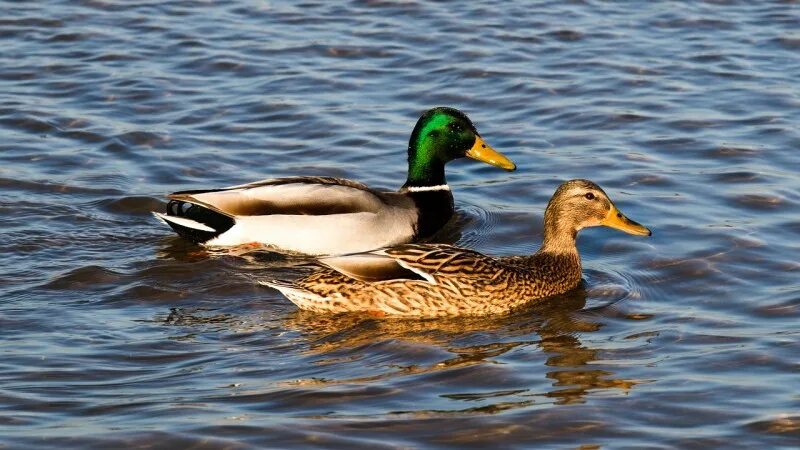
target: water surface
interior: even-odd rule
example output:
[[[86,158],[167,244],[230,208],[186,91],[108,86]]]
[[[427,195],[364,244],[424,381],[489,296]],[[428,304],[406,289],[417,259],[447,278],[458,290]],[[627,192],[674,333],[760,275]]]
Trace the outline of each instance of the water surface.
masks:
[[[19,448],[255,448],[577,448],[789,448],[800,444],[800,209],[800,8],[796,2],[472,2],[459,4],[406,1],[286,2],[250,1],[170,2],[86,1],[0,2],[0,224],[0,447]],[[262,251],[213,253],[178,239],[149,215],[170,191],[237,184],[266,177],[302,174],[351,177],[378,187],[397,188],[405,179],[405,148],[412,126],[422,111],[441,104],[467,111],[488,143],[518,162],[513,174],[466,160],[447,166],[460,217],[441,238],[491,254],[523,254],[537,248],[544,204],[560,181],[581,177],[599,182],[628,216],[654,229],[648,240],[610,230],[588,229],[578,240],[585,267],[584,289],[501,318],[401,321],[306,314],[254,278],[296,275],[308,264]]]

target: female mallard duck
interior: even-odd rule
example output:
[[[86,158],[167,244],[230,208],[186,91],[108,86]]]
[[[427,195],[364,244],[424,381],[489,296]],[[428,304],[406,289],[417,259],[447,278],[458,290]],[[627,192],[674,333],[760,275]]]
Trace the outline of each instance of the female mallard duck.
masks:
[[[603,225],[637,235],[652,235],[648,229],[624,216],[597,184],[586,180],[571,180],[560,185],[549,202],[544,215],[544,237],[542,247],[532,256],[491,257],[469,250],[442,244],[408,244],[372,252],[320,259],[327,267],[292,283],[274,282],[264,283],[277,289],[300,308],[320,312],[368,312],[373,314],[423,317],[496,314],[505,312],[533,300],[566,292],[578,286],[582,273],[581,263],[576,244],[577,232],[583,228]]]
[[[420,117],[411,135],[408,147],[408,178],[398,192],[378,192],[356,181],[325,177],[296,177],[272,179],[221,189],[184,191],[170,194],[166,213],[153,213],[181,236],[196,243],[225,246],[257,242],[283,250],[316,255],[324,255],[359,252],[404,243],[431,236],[449,221],[453,213],[453,197],[445,178],[444,166],[449,161],[466,156],[508,170],[517,168],[513,162],[487,145],[466,115],[454,108],[439,107],[428,110]]]

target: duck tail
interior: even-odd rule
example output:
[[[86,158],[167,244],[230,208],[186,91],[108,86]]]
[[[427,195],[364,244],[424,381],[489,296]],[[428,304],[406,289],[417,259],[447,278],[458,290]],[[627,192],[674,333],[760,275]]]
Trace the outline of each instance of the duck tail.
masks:
[[[215,238],[227,231],[234,226],[235,220],[232,216],[210,209],[200,205],[180,200],[172,200],[167,204],[166,213],[153,212],[155,217],[172,228],[181,237],[195,243],[203,243]]]
[[[301,309],[317,310],[326,309],[319,306],[328,303],[326,298],[305,289],[292,282],[279,280],[260,280],[258,283],[275,289],[281,292],[284,296]]]

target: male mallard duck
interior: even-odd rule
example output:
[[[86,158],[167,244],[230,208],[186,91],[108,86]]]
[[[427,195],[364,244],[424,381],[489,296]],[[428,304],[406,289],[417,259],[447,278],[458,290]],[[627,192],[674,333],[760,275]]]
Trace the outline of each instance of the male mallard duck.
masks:
[[[322,264],[329,266],[292,283],[270,282],[263,283],[279,290],[300,308],[320,312],[368,312],[373,314],[422,317],[493,314],[506,312],[527,302],[566,292],[578,286],[582,273],[581,263],[576,244],[577,232],[583,228],[603,225],[637,235],[652,235],[648,229],[624,216],[599,186],[589,180],[571,180],[560,185],[549,202],[544,215],[544,235],[542,247],[532,256],[491,257],[469,250],[442,244],[408,244],[371,252],[321,259]]]
[[[153,213],[181,236],[196,243],[225,246],[257,242],[284,250],[315,255],[324,255],[359,252],[404,243],[431,236],[449,221],[453,213],[453,197],[445,178],[444,166],[449,161],[466,156],[508,170],[517,168],[513,162],[487,145],[465,113],[452,108],[438,107],[429,110],[420,117],[410,137],[408,148],[408,176],[406,182],[398,192],[378,192],[361,183],[344,179],[324,177],[296,177],[272,179],[221,189],[184,191],[170,194],[166,213]]]

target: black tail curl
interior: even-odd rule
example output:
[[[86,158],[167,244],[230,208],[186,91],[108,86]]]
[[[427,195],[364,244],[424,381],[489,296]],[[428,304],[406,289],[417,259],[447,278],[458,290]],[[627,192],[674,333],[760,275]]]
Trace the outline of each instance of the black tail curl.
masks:
[[[203,243],[215,238],[230,229],[235,224],[235,220],[231,217],[201,206],[187,202],[178,200],[172,200],[167,204],[166,211],[167,215],[186,218],[203,224],[215,230],[213,231],[199,230],[168,221],[168,225],[181,237],[195,243]]]

